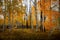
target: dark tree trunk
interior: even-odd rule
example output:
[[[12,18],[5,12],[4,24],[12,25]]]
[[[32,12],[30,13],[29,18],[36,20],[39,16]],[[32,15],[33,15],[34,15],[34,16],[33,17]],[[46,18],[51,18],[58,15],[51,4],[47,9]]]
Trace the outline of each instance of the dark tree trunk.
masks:
[[[26,21],[26,26],[28,29],[28,21]]]
[[[43,19],[45,22],[45,17],[42,12],[41,10],[41,22],[40,31],[45,32],[46,31],[44,25],[43,27],[44,23],[43,25]],[[44,16],[44,20],[43,18]]]

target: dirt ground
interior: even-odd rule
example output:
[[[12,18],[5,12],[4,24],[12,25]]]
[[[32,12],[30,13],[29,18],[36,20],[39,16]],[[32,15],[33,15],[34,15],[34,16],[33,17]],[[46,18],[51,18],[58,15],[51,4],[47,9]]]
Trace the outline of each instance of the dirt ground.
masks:
[[[55,31],[50,35],[50,33],[49,32],[40,32],[40,31],[36,31],[31,29],[12,29],[12,30],[9,30],[9,29],[5,30],[4,32],[2,31],[0,32],[0,40],[59,40],[60,39],[60,32],[59,31]],[[49,36],[50,35],[50,36]]]

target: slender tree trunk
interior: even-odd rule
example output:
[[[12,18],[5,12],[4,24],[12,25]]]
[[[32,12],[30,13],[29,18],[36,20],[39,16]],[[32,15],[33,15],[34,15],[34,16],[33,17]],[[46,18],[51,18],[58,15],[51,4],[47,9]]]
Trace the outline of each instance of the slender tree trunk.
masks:
[[[42,19],[43,21],[42,16],[42,10],[41,13],[41,20],[40,31],[43,31],[43,28]]]
[[[13,12],[12,8],[13,9],[12,7],[10,10],[9,8],[9,31],[13,30],[12,29],[12,27],[13,23],[11,26],[11,16],[10,16],[12,12],[13,14],[12,10]],[[10,0],[10,8],[12,4],[12,0]]]
[[[26,21],[26,28],[28,28],[28,17],[26,13],[26,18],[27,16]]]
[[[31,29],[33,29],[33,25],[32,18],[32,13],[30,13],[30,25]]]
[[[43,31],[43,32],[47,31],[45,29],[44,23],[45,19],[45,14],[44,16],[45,12],[46,8],[45,10],[45,3],[44,6],[44,13],[42,13],[43,21],[42,19]],[[47,0],[44,0],[44,4],[45,2]]]
[[[45,0],[41,0],[40,2],[40,6],[44,6],[44,9],[42,10],[41,11],[41,22],[40,31],[45,32],[44,21],[45,20],[44,17],[45,19],[44,13],[45,11],[45,6],[41,4],[45,3]]]
[[[36,20],[36,32],[38,29],[38,23],[37,12],[37,0],[35,0],[35,12],[36,16],[35,14]]]
[[[60,0],[59,1],[59,14],[60,12]],[[59,21],[59,25],[60,27],[60,15],[58,21]],[[59,28],[59,29],[60,29],[60,28]]]
[[[5,9],[2,8],[2,11],[4,15],[4,20],[3,31],[5,31]],[[4,3],[6,2],[3,0],[2,5],[3,8],[5,6],[6,7]]]
[[[31,8],[32,4],[31,6],[31,0],[28,2],[30,2],[30,6],[29,10],[30,16],[30,25],[31,29],[33,29],[33,25],[32,18]]]

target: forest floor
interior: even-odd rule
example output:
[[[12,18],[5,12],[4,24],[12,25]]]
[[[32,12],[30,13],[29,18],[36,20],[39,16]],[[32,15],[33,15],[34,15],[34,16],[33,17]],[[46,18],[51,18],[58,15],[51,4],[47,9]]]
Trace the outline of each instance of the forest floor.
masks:
[[[8,31],[10,30],[8,28],[7,30],[3,32],[4,31],[0,32],[0,40],[59,40],[60,38],[60,32],[58,31],[54,31],[50,36],[50,33],[48,32],[42,32],[29,29],[12,29],[12,31]]]

